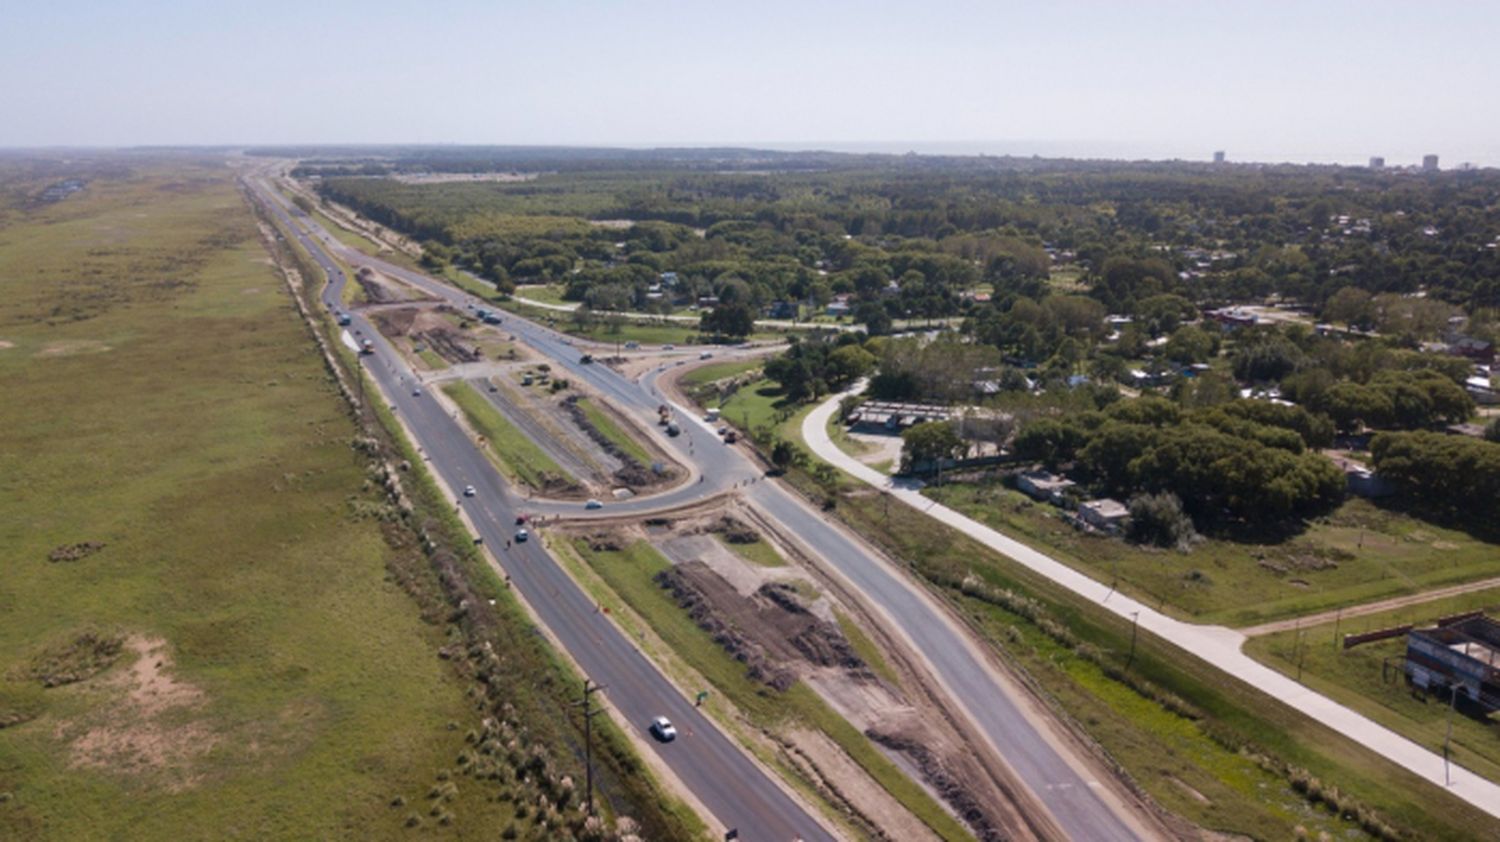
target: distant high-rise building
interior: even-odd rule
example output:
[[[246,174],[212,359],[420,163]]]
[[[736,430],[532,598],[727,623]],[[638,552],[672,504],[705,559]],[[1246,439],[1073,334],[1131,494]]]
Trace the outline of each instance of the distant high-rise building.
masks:
[[[1422,162],[1422,171],[1434,172],[1439,170],[1439,156],[1435,154],[1428,154],[1423,157]]]
[[[1225,162],[1225,152],[1221,150],[1213,152],[1213,162],[1216,164],[1221,164]]]
[[[1385,165],[1385,159],[1380,156],[1372,156],[1369,160],[1369,169],[1382,169]]]

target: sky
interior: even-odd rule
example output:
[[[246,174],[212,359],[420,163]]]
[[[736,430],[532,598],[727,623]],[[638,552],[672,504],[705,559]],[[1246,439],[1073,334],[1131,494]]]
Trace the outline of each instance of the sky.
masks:
[[[541,144],[632,146],[727,145],[1122,158],[1205,158],[1222,148],[1231,160],[1362,163],[1374,154],[1400,165],[1436,152],[1445,167],[1470,162],[1500,167],[1500,2],[1124,0],[854,2],[761,0],[752,3],[457,0],[211,2],[207,0],[52,0],[12,4],[0,29],[0,147],[348,143]]]

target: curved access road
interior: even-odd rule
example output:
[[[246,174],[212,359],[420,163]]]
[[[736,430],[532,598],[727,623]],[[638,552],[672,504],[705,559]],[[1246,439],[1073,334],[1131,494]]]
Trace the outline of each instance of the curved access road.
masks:
[[[625,721],[620,724],[654,747],[659,758],[723,827],[737,829],[743,839],[832,842],[836,836],[685,697],[569,577],[538,541],[516,542],[514,531],[518,509],[494,466],[474,446],[459,423],[421,387],[399,353],[357,312],[351,312],[350,331],[375,344],[374,353],[362,356],[362,364],[423,451],[433,473],[450,490],[473,484],[476,496],[458,499],[480,539],[496,553],[504,572],[553,636],[589,678],[605,686],[604,695]],[[294,219],[278,194],[261,182],[250,180],[251,189],[327,274],[328,282],[320,295],[324,307],[340,311],[341,291],[347,279],[326,248],[325,234],[306,218]],[[679,729],[678,740],[665,744],[655,742],[647,728],[652,716],[667,715]]]
[[[1140,628],[1165,640],[1288,705],[1320,723],[1453,794],[1492,816],[1500,818],[1500,785],[1455,764],[1447,771],[1449,783],[1445,784],[1445,761],[1441,756],[1243,654],[1241,648],[1247,637],[1231,628],[1186,623],[1163,614],[1033,548],[920,494],[920,483],[894,480],[839,450],[826,431],[843,397],[862,392],[862,385],[830,398],[807,416],[802,429],[804,438],[816,456],[858,479],[956,529],[1112,613],[1126,619],[1137,619]]]
[[[661,439],[686,463],[692,463],[705,481],[639,500],[607,504],[598,516],[644,513],[734,489],[803,544],[806,550],[868,600],[888,627],[921,654],[947,708],[967,720],[1046,814],[1038,824],[1058,828],[1068,837],[1106,842],[1151,838],[1160,834],[1138,809],[1052,727],[1050,715],[1035,706],[1026,691],[994,669],[985,650],[924,589],[874,549],[830,521],[795,494],[765,478],[765,469],[740,447],[724,445],[707,423],[684,407],[677,407],[682,436]],[[505,329],[616,404],[621,412],[638,412],[652,420],[663,397],[655,383],[664,366],[635,381],[604,365],[582,362],[577,340],[509,313],[503,317]],[[460,309],[482,304],[468,294],[429,277],[349,249],[305,219],[320,242],[353,265],[367,265],[446,300]],[[566,513],[569,518],[588,517],[581,504],[538,503],[527,503],[533,513]],[[473,459],[471,443],[448,434],[441,445],[471,454],[465,468],[493,477],[492,470]],[[497,478],[479,489],[484,498],[503,499]],[[423,419],[421,426],[457,423],[445,418]],[[451,477],[459,485],[476,481],[465,474]],[[416,407],[400,406],[410,425]],[[445,452],[444,460],[458,458]]]

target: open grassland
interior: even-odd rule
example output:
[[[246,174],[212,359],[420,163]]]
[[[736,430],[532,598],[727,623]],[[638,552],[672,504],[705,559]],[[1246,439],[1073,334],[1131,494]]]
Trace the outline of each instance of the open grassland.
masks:
[[[129,176],[92,180],[84,192],[53,205],[8,215],[0,237],[0,375],[0,540],[6,548],[0,587],[0,707],[0,788],[0,838],[390,838],[414,810],[435,830],[424,796],[437,770],[450,767],[465,741],[447,725],[472,717],[463,686],[433,653],[443,640],[385,573],[392,553],[360,460],[349,446],[354,429],[256,236],[254,221],[225,170],[209,164],[133,162]],[[443,802],[454,817],[446,832],[477,835],[509,822],[511,807],[465,785]],[[42,690],[39,671],[61,676],[105,668],[87,679]],[[104,545],[86,552],[50,553],[85,541]],[[413,802],[400,810],[388,804],[398,794]]]
[[[745,664],[731,656],[651,579],[657,572],[670,568],[671,563],[649,544],[640,540],[617,551],[594,551],[586,540],[577,540],[571,549],[595,571],[615,594],[661,638],[688,666],[721,693],[757,727],[776,730],[800,725],[821,731],[837,743],[852,759],[914,815],[944,839],[968,839],[971,835],[937,802],[882,754],[860,731],[836,713],[807,684],[799,682],[782,693],[748,677]]]
[[[1449,755],[1456,762],[1494,780],[1500,780],[1500,714],[1481,717],[1472,711],[1451,715],[1445,697],[1419,694],[1407,685],[1401,672],[1406,643],[1405,635],[1388,640],[1368,643],[1346,650],[1341,646],[1342,635],[1410,624],[1431,626],[1437,617],[1477,610],[1500,614],[1500,588],[1490,588],[1457,596],[1255,638],[1246,645],[1246,652],[1289,675],[1300,676],[1305,684],[1351,707],[1433,751],[1441,754],[1450,722],[1453,729]]]
[[[995,481],[952,484],[925,489],[929,496],[996,529],[1029,542],[1102,581],[1118,581],[1121,589],[1142,600],[1196,621],[1242,626],[1391,597],[1500,574],[1500,548],[1455,530],[1443,528],[1353,497],[1331,514],[1312,523],[1299,534],[1280,540],[1270,535],[1264,544],[1208,539],[1186,552],[1140,547],[1115,538],[1082,533],[1061,518],[1059,509],[1036,501]]]

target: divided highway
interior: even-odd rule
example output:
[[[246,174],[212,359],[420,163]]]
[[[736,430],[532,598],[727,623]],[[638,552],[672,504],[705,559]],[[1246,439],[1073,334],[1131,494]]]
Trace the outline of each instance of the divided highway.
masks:
[[[893,630],[907,639],[947,695],[949,708],[963,713],[1069,838],[1108,841],[1147,838],[1153,835],[1136,811],[1093,774],[1088,765],[1045,732],[1021,698],[1025,693],[999,677],[977,645],[934,599],[876,552],[834,525],[778,483],[763,480],[764,470],[740,448],[725,445],[705,424],[683,424],[683,436],[663,440],[683,462],[692,464],[705,479],[658,495],[608,504],[601,515],[643,514],[699,499],[740,485],[746,498],[860,592],[882,613]],[[655,385],[660,368],[633,382],[607,366],[583,363],[575,340],[509,313],[504,327],[552,362],[613,400],[620,410],[653,418],[661,397]],[[473,484],[480,490],[481,507],[515,506],[491,468],[452,421],[438,409],[438,418],[421,417],[418,436],[443,452],[431,454],[450,483]],[[344,247],[308,220],[319,241],[348,259],[398,278],[462,308],[475,304],[475,298],[441,282]],[[525,503],[527,512],[587,517],[580,503]],[[434,404],[411,400],[409,380],[398,404],[409,426],[415,414]],[[567,590],[556,580],[566,578],[549,559],[544,562],[552,573],[540,587]],[[574,612],[545,620],[561,635],[555,624],[587,620]],[[400,361],[380,336],[380,359]],[[539,597],[517,578],[524,594],[540,608]],[[633,722],[644,725],[645,719],[630,711]],[[564,639],[571,653],[576,635]]]
[[[587,676],[606,687],[605,694],[623,719],[622,725],[653,741],[647,727],[652,717],[663,714],[675,723],[680,734],[673,744],[653,744],[659,757],[718,821],[748,840],[832,840],[836,837],[685,697],[596,606],[536,541],[516,542],[514,532],[519,503],[484,455],[478,452],[461,426],[417,384],[396,350],[360,315],[351,312],[351,329],[375,344],[375,354],[364,357],[366,371],[377,382],[430,461],[430,467],[451,489],[473,484],[478,494],[461,502],[483,542],[494,551],[511,582]],[[341,310],[341,290],[347,279],[324,247],[327,237],[306,220],[294,220],[277,193],[261,182],[250,182],[251,188],[329,275],[320,300],[331,310]]]

